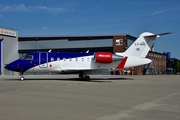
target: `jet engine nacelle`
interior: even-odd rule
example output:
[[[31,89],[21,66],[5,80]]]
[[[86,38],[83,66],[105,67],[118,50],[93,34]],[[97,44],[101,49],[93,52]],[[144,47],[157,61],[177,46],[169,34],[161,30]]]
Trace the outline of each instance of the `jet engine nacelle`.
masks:
[[[111,63],[112,61],[112,53],[108,52],[96,52],[94,56],[95,60],[95,62],[102,63]]]
[[[96,52],[94,56],[95,60],[95,62],[102,63],[112,63],[113,61],[122,60],[123,58],[123,56],[119,56],[115,55],[110,52]]]

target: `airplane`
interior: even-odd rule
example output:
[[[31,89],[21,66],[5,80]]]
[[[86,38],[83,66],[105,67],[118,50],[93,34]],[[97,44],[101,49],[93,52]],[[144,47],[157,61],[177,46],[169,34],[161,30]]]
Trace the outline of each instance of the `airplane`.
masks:
[[[168,32],[159,34],[155,34],[148,32],[143,32],[126,51],[121,53],[117,51],[114,55],[110,52],[88,52],[90,51],[84,52],[50,52],[52,51],[46,52],[33,52],[28,54],[23,57],[16,60],[6,65],[5,68],[6,69],[13,71],[19,72],[20,74],[20,80],[22,81],[26,79],[23,75],[24,72],[31,72],[35,73],[40,72],[51,72],[61,74],[70,74],[75,73],[79,74],[79,78],[83,80],[89,81],[90,79],[89,74],[96,72],[108,71],[112,71],[124,69],[147,64],[151,62],[151,59],[145,58],[153,44],[154,44],[155,39],[163,35],[169,34],[172,32]]]

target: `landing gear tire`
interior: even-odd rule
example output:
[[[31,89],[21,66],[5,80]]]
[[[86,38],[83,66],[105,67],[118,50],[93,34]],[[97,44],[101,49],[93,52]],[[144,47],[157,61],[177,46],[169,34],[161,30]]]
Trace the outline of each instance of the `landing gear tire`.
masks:
[[[87,81],[91,80],[90,79],[90,77],[89,76],[85,76],[84,80]]]
[[[24,81],[26,79],[24,77],[20,77],[20,81]]]

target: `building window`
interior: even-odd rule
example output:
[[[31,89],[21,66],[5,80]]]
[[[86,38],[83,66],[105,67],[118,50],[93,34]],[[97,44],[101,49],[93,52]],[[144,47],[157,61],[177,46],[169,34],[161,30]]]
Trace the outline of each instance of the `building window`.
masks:
[[[116,42],[116,46],[123,45],[123,40],[121,39],[117,39]]]

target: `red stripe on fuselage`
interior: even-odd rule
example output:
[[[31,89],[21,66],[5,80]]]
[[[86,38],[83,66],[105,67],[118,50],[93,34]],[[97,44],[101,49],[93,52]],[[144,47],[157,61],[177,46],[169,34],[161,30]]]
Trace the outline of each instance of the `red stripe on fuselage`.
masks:
[[[124,69],[124,66],[126,62],[128,57],[125,57],[119,64],[115,69]]]

